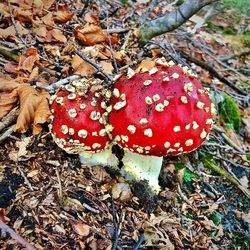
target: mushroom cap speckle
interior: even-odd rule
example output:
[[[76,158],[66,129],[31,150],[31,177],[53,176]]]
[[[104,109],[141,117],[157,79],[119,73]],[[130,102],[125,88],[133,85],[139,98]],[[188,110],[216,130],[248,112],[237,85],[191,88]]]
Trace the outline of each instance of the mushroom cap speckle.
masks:
[[[183,67],[176,65],[172,62],[168,63],[161,59],[160,64],[156,64],[151,70],[135,73],[132,77],[124,75],[118,79],[114,86],[111,102],[113,109],[109,118],[109,123],[114,128],[112,132],[113,136],[118,143],[124,148],[137,153],[157,156],[174,155],[180,154],[194,150],[206,139],[211,129],[212,123],[212,113],[211,102],[209,98],[207,89],[203,88],[201,84],[187,67]]]
[[[109,138],[105,129],[106,114],[101,97],[95,93],[90,91],[88,86],[83,82],[79,81],[72,84],[67,85],[56,93],[50,100],[52,113],[51,132],[56,143],[67,152],[77,154],[84,151],[91,152],[99,152],[105,148],[109,141]]]

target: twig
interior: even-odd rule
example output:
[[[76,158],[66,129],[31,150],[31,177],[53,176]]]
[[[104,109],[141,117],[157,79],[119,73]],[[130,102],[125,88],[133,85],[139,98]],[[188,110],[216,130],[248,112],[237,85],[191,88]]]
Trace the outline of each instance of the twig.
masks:
[[[129,31],[131,29],[129,28],[116,28],[112,29],[104,29],[105,32],[110,33],[124,33]]]
[[[109,47],[111,54],[114,67],[115,73],[116,75],[118,72],[118,68],[116,60],[114,55],[114,51],[112,45],[110,37],[110,33],[107,32],[108,41],[109,45]],[[109,30],[109,26],[108,19],[107,17],[107,30]],[[107,11],[107,15],[108,17],[108,13]]]
[[[62,185],[60,176],[59,171],[57,165],[55,169],[56,170],[56,174],[58,181],[58,195],[59,199],[62,199]]]
[[[95,69],[96,67],[97,71],[103,74],[109,82],[112,82],[112,80],[111,76],[104,71],[104,69],[95,63],[88,57],[82,53],[76,50],[75,49],[75,53],[79,56],[84,60],[94,67]]]
[[[228,144],[237,150],[241,153],[246,153],[237,145],[226,135],[224,130],[223,129],[218,127],[214,125],[213,124],[213,129],[216,130],[216,131],[221,133],[221,135],[225,140]]]
[[[3,133],[2,134],[1,136],[0,134],[0,144],[4,141],[13,133],[13,129],[12,126],[10,127]]]
[[[208,167],[210,168],[219,174],[224,177],[231,183],[235,185],[250,199],[250,193],[248,189],[241,185],[240,180],[237,180],[239,179],[231,175],[230,174],[230,173],[218,166],[209,159],[206,157],[204,160],[204,164]]]
[[[0,54],[16,62],[18,62],[19,58],[20,57],[16,54],[15,54],[10,50],[6,49],[2,46],[0,46]]]
[[[6,233],[8,233],[12,239],[16,240],[17,242],[18,243],[24,247],[28,250],[36,250],[36,248],[34,247],[23,238],[19,235],[12,229],[7,225],[0,219],[0,225],[1,233],[2,235],[6,235]]]
[[[99,210],[95,209],[86,203],[82,203],[83,207],[84,207],[88,210],[94,213],[98,214],[99,212]]]
[[[233,83],[232,82],[221,75],[211,66],[201,61],[196,58],[195,58],[183,51],[180,51],[180,52],[184,58],[185,58],[189,61],[190,61],[207,70],[208,71],[222,82],[226,84],[226,85],[230,87],[239,93],[245,95],[247,95],[247,93],[243,90],[239,88]]]
[[[117,223],[116,212],[113,199],[112,194],[111,192],[111,199],[112,211],[113,221],[114,227],[114,231],[113,235],[114,241],[112,246],[112,250],[116,250],[117,249],[118,241],[119,234],[118,229]]]
[[[24,179],[24,181],[27,185],[31,191],[35,191],[34,190],[31,184],[27,178],[23,171],[19,165],[18,163],[17,166],[17,167],[21,175]]]
[[[144,234],[141,234],[136,244],[133,249],[134,250],[139,250],[141,245],[145,239],[145,238]]]
[[[54,93],[56,90],[72,81],[76,80],[82,77],[79,75],[73,75],[68,77],[67,77],[56,82],[50,85],[45,87],[37,86],[36,87],[36,88],[41,89],[47,90],[50,93]]]
[[[25,46],[27,48],[29,47],[26,42],[21,35],[20,35],[17,27],[16,24],[12,11],[10,0],[6,1],[8,2],[8,5],[10,17],[13,25],[16,32],[16,33],[17,36],[20,40]]]
[[[9,126],[13,123],[14,123],[17,118],[19,113],[19,109],[16,108],[12,110],[9,114],[2,118],[2,120],[0,122],[0,132],[4,129]]]
[[[183,193],[179,184],[177,184],[177,189],[178,193],[183,200],[190,206],[193,207],[192,205],[184,193]]]
[[[219,58],[220,61],[224,62],[228,60],[233,59],[237,57],[242,57],[250,55],[250,50],[246,50],[248,51],[244,51],[240,53],[232,55]]]

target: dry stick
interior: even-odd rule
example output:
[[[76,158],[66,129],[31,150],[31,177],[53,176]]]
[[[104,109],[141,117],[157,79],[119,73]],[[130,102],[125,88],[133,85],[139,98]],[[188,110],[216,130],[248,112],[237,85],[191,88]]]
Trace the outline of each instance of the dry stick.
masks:
[[[56,82],[50,85],[45,87],[40,87],[42,86],[36,87],[39,89],[43,89],[49,92],[50,93],[54,93],[56,90],[72,81],[76,80],[82,77],[79,75],[73,75],[68,77],[67,77]]]
[[[27,185],[31,191],[35,191],[34,190],[30,182],[29,181],[21,168],[17,162],[17,167],[20,173],[24,180],[24,181]]]
[[[213,130],[217,131],[217,132],[221,133],[221,136],[225,139],[227,143],[241,153],[246,154],[243,150],[230,139],[225,133],[224,129],[220,128],[215,125],[213,125]]]
[[[12,229],[7,225],[0,219],[0,228],[2,232],[2,234],[4,234],[8,233],[13,240],[14,238],[17,242],[18,243],[24,247],[28,250],[36,250],[36,248],[34,247],[23,238],[19,235]]]
[[[227,171],[218,166],[209,159],[207,158],[205,158],[204,161],[205,165],[219,174],[224,177],[230,182],[235,185],[250,199],[250,191],[248,189],[241,185],[240,180],[233,176]]]
[[[111,76],[104,71],[104,69],[95,63],[88,57],[82,53],[76,50],[75,49],[75,53],[79,56],[84,60],[94,67],[95,69],[96,67],[97,71],[103,74],[109,82],[112,82],[112,80]]]
[[[248,51],[244,51],[240,53],[229,56],[227,56],[220,58],[220,61],[224,62],[225,61],[236,58],[237,57],[242,57],[250,55],[250,50],[246,50]]]
[[[13,127],[12,126],[10,127],[1,135],[0,136],[0,144],[8,138],[13,132]]]
[[[225,83],[225,84],[233,89],[239,93],[243,95],[248,95],[248,93],[243,90],[239,88],[233,83],[232,82],[221,75],[211,66],[191,56],[185,52],[184,51],[180,51],[181,55],[189,61],[190,61],[205,69],[210,73],[220,80],[221,82]]]
[[[0,121],[0,132],[4,129],[6,128],[15,122],[17,118],[19,113],[19,109],[17,108],[14,109]]]
[[[18,60],[19,56],[16,54],[15,54],[10,50],[6,49],[2,46],[0,46],[0,54],[16,62],[18,62],[19,58]]]
[[[58,193],[59,199],[62,199],[62,184],[59,172],[57,165],[56,167],[55,171],[56,169],[56,174],[58,181]]]
[[[16,24],[12,11],[10,0],[8,0],[8,5],[10,17],[13,25],[16,32],[16,34],[20,40],[25,46],[27,48],[29,47],[26,42],[19,33],[18,29],[16,25]]]

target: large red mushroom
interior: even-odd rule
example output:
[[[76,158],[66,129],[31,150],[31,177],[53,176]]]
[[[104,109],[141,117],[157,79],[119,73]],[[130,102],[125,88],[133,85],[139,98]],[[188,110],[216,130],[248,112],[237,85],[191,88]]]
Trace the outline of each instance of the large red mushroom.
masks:
[[[110,114],[109,121],[110,125],[114,128],[112,132],[113,136],[119,145],[125,149],[125,155],[123,159],[124,171],[126,175],[138,179],[145,179],[154,190],[159,190],[158,182],[158,178],[161,168],[163,156],[170,155],[177,155],[193,151],[205,141],[211,129],[213,108],[208,95],[208,90],[204,88],[187,66],[176,65],[173,61],[168,62],[163,58],[156,60],[154,66],[149,69],[140,67],[137,71],[129,70],[129,75],[124,75],[115,83],[111,100],[113,109]]]
[[[113,155],[112,155],[109,135],[110,131],[110,127],[106,122],[108,114],[107,110],[106,99],[110,98],[110,93],[103,89],[98,79],[92,79],[88,80],[84,79],[74,81],[58,91],[55,95],[51,97],[51,110],[52,114],[51,131],[53,137],[58,146],[65,150],[66,152],[74,154],[79,154],[81,162],[88,165],[105,165],[116,166],[118,162],[117,158]]]

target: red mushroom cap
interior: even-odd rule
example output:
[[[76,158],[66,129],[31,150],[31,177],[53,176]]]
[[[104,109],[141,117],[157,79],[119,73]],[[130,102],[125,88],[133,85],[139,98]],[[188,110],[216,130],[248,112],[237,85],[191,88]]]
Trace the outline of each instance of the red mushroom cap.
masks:
[[[176,155],[194,150],[205,140],[210,131],[212,124],[211,103],[207,92],[188,68],[175,65],[172,61],[167,62],[163,59],[158,59],[155,66],[148,71],[142,68],[142,72],[134,73],[130,71],[129,77],[124,75],[115,83],[111,100],[113,108],[109,118],[109,122],[114,128],[112,133],[118,143],[123,147],[140,154],[145,154],[159,156],[164,156],[170,154]]]
[[[105,129],[105,121],[107,113],[105,112],[106,106],[105,102],[101,100],[100,94],[89,91],[89,86],[81,80],[77,80],[68,85],[67,85],[51,98],[51,110],[53,114],[53,119],[51,129],[51,131],[56,143],[62,148],[69,153],[78,153],[83,151],[92,152],[99,152],[105,148],[108,143],[109,139]]]

